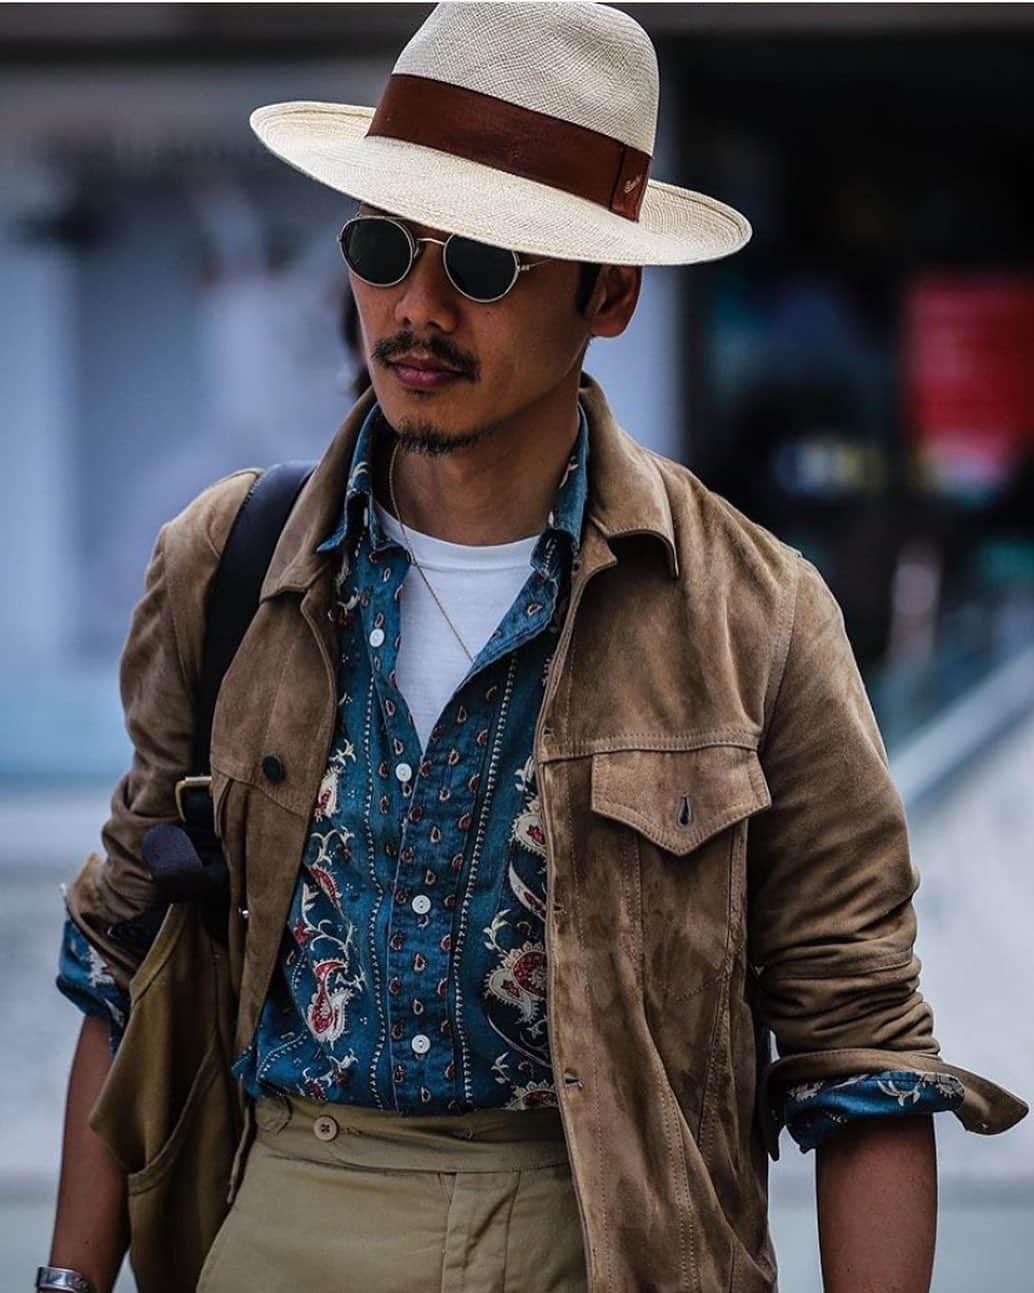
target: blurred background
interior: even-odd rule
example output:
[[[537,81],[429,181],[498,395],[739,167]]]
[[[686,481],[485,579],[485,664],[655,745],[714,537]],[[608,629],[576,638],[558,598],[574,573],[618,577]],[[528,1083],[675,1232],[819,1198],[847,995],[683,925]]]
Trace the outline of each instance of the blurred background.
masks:
[[[592,345],[585,367],[602,382],[624,426],[646,444],[691,466],[707,483],[817,562],[840,601],[909,813],[920,888],[918,950],[944,1056],[1030,1098],[1034,1090],[1034,1021],[1029,992],[1034,844],[1034,216],[1032,201],[1034,5],[648,4],[626,6],[654,37],[661,65],[661,124],[653,175],[713,194],[744,211],[756,232],[746,251],[715,265],[646,271],[640,309],[625,337]],[[0,853],[5,1061],[0,1130],[0,1287],[23,1287],[48,1254],[67,1072],[81,1016],[53,987],[63,912],[60,888],[96,844],[113,786],[129,758],[117,688],[117,661],[157,527],[213,479],[240,467],[321,455],[351,404],[357,375],[344,267],[334,240],[350,201],[289,169],[262,149],[246,124],[254,106],[292,98],[375,104],[395,57],[431,5],[363,4],[0,4],[0,582]],[[1001,1137],[977,1137],[946,1113],[936,1117],[942,1190],[936,1291],[1030,1289],[1034,1118]],[[773,1229],[787,1293],[819,1291],[811,1156],[783,1135],[781,1160],[772,1166]]]

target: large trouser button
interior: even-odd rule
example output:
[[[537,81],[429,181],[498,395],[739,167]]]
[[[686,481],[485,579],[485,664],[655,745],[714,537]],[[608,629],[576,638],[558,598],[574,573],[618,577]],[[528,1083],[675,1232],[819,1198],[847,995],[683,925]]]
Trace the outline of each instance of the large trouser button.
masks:
[[[336,1120],[330,1115],[321,1115],[314,1120],[313,1129],[315,1137],[324,1142],[333,1140],[339,1134],[339,1126]]]

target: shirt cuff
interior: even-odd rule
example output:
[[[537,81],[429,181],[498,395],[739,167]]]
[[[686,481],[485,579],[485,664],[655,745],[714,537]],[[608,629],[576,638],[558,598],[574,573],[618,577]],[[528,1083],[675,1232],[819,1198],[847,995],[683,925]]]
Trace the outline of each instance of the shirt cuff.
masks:
[[[762,1066],[756,1092],[756,1104],[764,1144],[771,1158],[779,1160],[779,1132],[782,1125],[783,1095],[788,1085],[831,1080],[837,1081],[854,1075],[892,1072],[950,1074],[961,1082],[965,1092],[963,1100],[952,1112],[967,1130],[985,1135],[1001,1133],[1017,1123],[1030,1111],[1027,1102],[986,1077],[947,1061],[939,1053],[871,1047],[867,1048],[838,1048],[821,1051],[795,1053],[770,1060]]]
[[[958,1078],[947,1072],[918,1072],[910,1070],[885,1070],[874,1073],[852,1075],[844,1078],[790,1084],[785,1087],[783,1102],[783,1122],[803,1153],[812,1149],[856,1118],[929,1114],[957,1109],[964,1100],[965,1088]]]
[[[116,983],[109,968],[72,919],[66,916],[59,958],[58,973],[55,982],[59,991],[85,1014],[107,1019],[109,1026],[109,1051],[114,1056],[125,1030],[130,1004],[128,995]]]

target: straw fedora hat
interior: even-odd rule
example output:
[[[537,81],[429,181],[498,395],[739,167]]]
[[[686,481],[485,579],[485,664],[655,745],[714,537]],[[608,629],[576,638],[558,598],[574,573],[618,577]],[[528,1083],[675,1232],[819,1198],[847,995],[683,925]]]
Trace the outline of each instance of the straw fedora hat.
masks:
[[[612,264],[683,264],[720,258],[741,249],[752,233],[742,214],[711,197],[648,178],[656,131],[659,79],[655,51],[644,29],[620,9],[581,0],[555,3],[439,3],[400,54],[377,108],[297,100],[258,107],[250,116],[251,127],[268,150],[307,176],[401,218],[533,255]]]

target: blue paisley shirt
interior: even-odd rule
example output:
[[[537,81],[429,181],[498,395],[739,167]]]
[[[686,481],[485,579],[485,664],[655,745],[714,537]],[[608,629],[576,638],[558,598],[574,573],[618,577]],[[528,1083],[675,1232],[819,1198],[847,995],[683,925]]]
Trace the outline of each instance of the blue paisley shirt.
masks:
[[[278,1092],[402,1112],[455,1113],[490,1107],[522,1109],[557,1103],[549,1056],[544,928],[546,861],[539,811],[532,740],[548,668],[567,605],[572,560],[578,549],[587,494],[588,427],[585,413],[546,528],[534,548],[526,582],[447,703],[423,749],[394,670],[401,640],[400,596],[410,563],[404,549],[383,532],[372,500],[372,463],[389,431],[375,404],[359,433],[338,526],[319,548],[337,553],[338,711],[331,751],[316,803],[276,969],[253,1039],[233,1066],[251,1096]],[[885,1072],[788,1087],[782,1116],[803,1152],[854,1117],[929,1112],[958,1107],[964,1090],[952,1075]],[[113,1051],[124,1027],[129,1002],[78,928],[67,919],[57,984],[82,1010],[108,1018]]]
[[[405,550],[384,533],[371,498],[372,453],[383,423],[375,408],[360,431],[339,526],[319,549],[341,551],[337,604],[340,685],[337,727],[288,921],[279,965],[252,1044],[234,1067],[253,1095],[272,1089],[404,1112],[446,1113],[501,1106],[514,1109],[555,1102],[545,1021],[545,855],[532,754],[535,722],[567,599],[571,557],[578,547],[587,486],[588,431],[585,415],[548,524],[533,551],[525,585],[475,658],[422,748],[395,670],[400,641],[400,595],[410,565]]]

